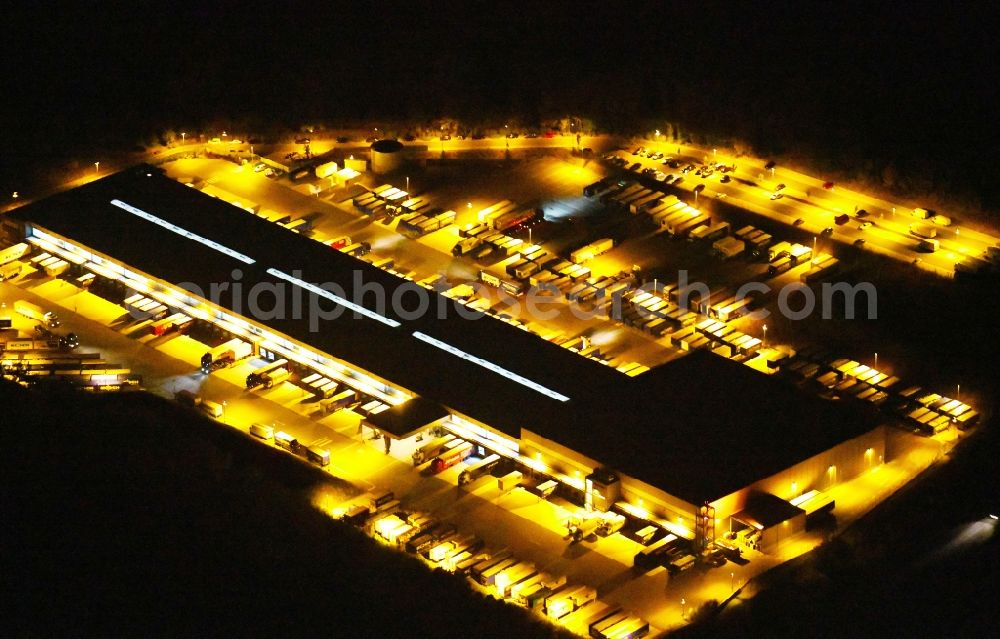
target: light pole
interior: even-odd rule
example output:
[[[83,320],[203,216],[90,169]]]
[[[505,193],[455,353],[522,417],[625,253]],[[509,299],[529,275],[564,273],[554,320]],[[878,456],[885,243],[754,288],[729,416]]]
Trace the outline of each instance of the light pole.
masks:
[[[406,185],[406,191],[409,195],[410,185],[410,180],[408,176],[405,177]]]
[[[815,235],[814,238],[812,256],[812,263],[815,264],[816,260],[817,242],[817,238]]]
[[[956,390],[956,400],[960,400],[960,384],[958,384]]]
[[[529,245],[533,245],[532,236],[532,229],[529,225],[528,231],[529,235]]]
[[[735,588],[735,580],[734,582],[735,577],[735,573],[731,571],[731,592],[734,592]]]
[[[98,162],[95,162],[95,174],[98,173],[99,173],[99,167],[100,161],[96,161]]]
[[[766,340],[767,326],[765,323],[763,326],[763,336],[762,345],[766,347]]]
[[[224,424],[226,424],[227,423],[226,418],[226,413],[227,401],[224,400],[222,403],[222,415]]]
[[[877,371],[878,361],[878,354],[876,351],[874,354],[874,364],[873,369],[874,367]]]
[[[186,132],[181,132],[182,138],[182,145],[185,143],[186,139]]]
[[[686,618],[685,615],[685,609],[686,601],[683,597],[680,602],[681,606],[681,614],[682,618]]]

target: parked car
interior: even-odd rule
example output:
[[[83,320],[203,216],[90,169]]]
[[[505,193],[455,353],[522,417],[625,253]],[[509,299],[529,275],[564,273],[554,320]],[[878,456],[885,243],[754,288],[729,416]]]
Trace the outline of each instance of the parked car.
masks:
[[[794,226],[799,226],[803,224],[804,224],[804,220],[801,218],[797,218],[793,223]]]
[[[823,185],[823,188],[829,190],[833,190],[834,188],[834,182],[830,181],[826,181]]]
[[[773,200],[777,200],[782,198],[783,194],[779,192],[776,192],[771,194],[770,199]]]
[[[862,247],[865,243],[867,241],[863,238],[858,238],[860,239],[856,239],[853,243],[853,245],[857,247]]]
[[[872,224],[873,223],[865,221],[867,222],[862,222],[858,227],[859,230],[865,230],[872,226]]]
[[[336,142],[341,144],[349,142],[349,138],[346,136],[339,136],[336,138]]]
[[[721,184],[722,183],[727,183],[731,181],[731,177],[727,174],[723,174],[720,179]]]

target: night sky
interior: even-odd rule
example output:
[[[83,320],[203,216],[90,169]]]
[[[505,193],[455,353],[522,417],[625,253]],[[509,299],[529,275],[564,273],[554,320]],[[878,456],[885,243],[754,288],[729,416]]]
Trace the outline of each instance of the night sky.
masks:
[[[986,73],[998,50],[987,28],[996,11],[985,4],[957,9],[863,3],[488,3],[278,3],[219,2],[166,11],[163,4],[130,4],[107,11],[92,5],[75,10],[15,9],[7,25],[4,48],[7,113],[4,174],[16,172],[10,165],[105,146],[133,146],[161,130],[219,124],[260,129],[309,121],[421,119],[452,115],[475,125],[519,120],[528,126],[542,118],[570,113],[591,117],[602,129],[627,132],[647,130],[669,120],[714,142],[745,139],[763,154],[780,153],[813,159],[821,166],[878,175],[890,161],[896,170],[926,177],[923,187],[955,192],[996,209],[996,169],[985,157],[998,133],[995,86]]]

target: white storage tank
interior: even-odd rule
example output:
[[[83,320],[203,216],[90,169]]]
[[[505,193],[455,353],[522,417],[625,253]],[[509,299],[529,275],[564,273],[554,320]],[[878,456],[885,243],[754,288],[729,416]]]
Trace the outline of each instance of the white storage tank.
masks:
[[[371,169],[374,174],[386,174],[397,170],[401,168],[405,159],[404,147],[402,143],[396,140],[385,139],[374,142],[371,146]]]

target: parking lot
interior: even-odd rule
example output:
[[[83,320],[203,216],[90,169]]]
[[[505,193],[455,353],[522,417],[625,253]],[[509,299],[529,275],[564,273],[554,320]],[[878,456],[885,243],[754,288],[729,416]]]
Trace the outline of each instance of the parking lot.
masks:
[[[381,440],[372,439],[358,426],[362,416],[349,409],[315,418],[317,397],[293,379],[263,391],[246,391],[244,380],[264,363],[250,358],[206,376],[196,369],[210,344],[183,333],[155,338],[129,317],[125,308],[62,280],[29,273],[18,279],[19,290],[2,285],[6,301],[25,295],[45,305],[57,305],[65,309],[66,323],[82,336],[83,345],[129,362],[142,373],[146,388],[169,397],[184,389],[222,404],[221,423],[246,430],[254,422],[272,423],[304,444],[330,450],[330,473],[353,482],[364,492],[392,491],[408,510],[431,513],[482,539],[493,551],[507,547],[520,558],[595,589],[600,600],[624,603],[660,630],[681,623],[695,605],[727,596],[756,574],[790,555],[808,550],[822,539],[822,534],[808,535],[776,557],[747,551],[748,564],[689,571],[672,578],[662,566],[642,576],[632,571],[632,558],[644,546],[620,534],[569,544],[566,523],[579,509],[562,498],[540,499],[530,482],[513,490],[502,490],[491,476],[459,489],[458,476],[475,457],[435,475],[415,471],[409,456],[420,441],[398,441],[387,454]],[[476,213],[501,198],[546,210],[546,233],[538,242],[561,257],[601,237],[611,237],[618,245],[587,262],[593,276],[610,276],[638,265],[643,282],[653,281],[653,294],[661,294],[672,272],[688,268],[694,277],[729,288],[765,275],[768,261],[720,260],[705,243],[668,237],[639,212],[634,214],[581,195],[583,187],[610,174],[596,163],[563,155],[492,167],[488,172],[475,162],[456,173],[453,167],[432,167],[411,177],[411,190],[426,197],[436,208],[460,211],[455,223],[414,240],[398,232],[399,219],[389,218],[389,225],[369,219],[352,204],[347,191],[317,195],[219,160],[183,160],[166,165],[172,175],[216,187],[258,206],[297,218],[317,212],[311,231],[320,241],[350,234],[352,242],[369,242],[372,254],[393,260],[392,268],[416,280],[443,274],[454,281],[479,279],[480,269],[504,275],[512,259],[478,263],[451,255],[450,248],[461,239],[460,230],[479,221]],[[563,344],[584,333],[604,350],[611,366],[634,360],[651,366],[681,354],[675,340],[611,318],[581,320],[563,315],[547,323],[523,316],[539,333],[554,332]],[[846,520],[864,511],[941,454],[942,446],[957,437],[954,429],[930,439],[903,437],[897,445],[913,452],[879,469],[882,481],[860,478],[835,488],[845,493],[837,514]],[[797,281],[806,263],[772,278],[772,282]],[[734,318],[732,328],[754,336],[757,327],[751,320]],[[766,347],[729,355],[747,360],[768,358]],[[709,346],[721,344],[724,337],[708,338]],[[369,179],[371,189],[382,181]],[[863,484],[864,492],[850,492]]]
[[[59,310],[65,327],[81,334],[81,350],[98,350],[107,358],[121,358],[142,372],[146,389],[170,397],[183,388],[226,405],[220,423],[245,431],[255,422],[274,423],[304,444],[326,447],[332,454],[328,471],[369,493],[391,490],[409,511],[430,513],[439,520],[453,522],[461,532],[479,537],[493,552],[508,547],[519,559],[530,561],[545,571],[594,588],[601,601],[623,603],[658,629],[674,627],[706,600],[726,598],[757,574],[793,555],[813,547],[822,540],[822,533],[809,535],[777,557],[744,551],[749,563],[693,571],[673,576],[661,567],[642,575],[632,571],[632,557],[643,546],[619,534],[573,544],[567,541],[565,524],[579,509],[561,498],[544,499],[523,488],[500,490],[496,479],[488,475],[463,488],[458,486],[458,476],[474,459],[435,475],[415,470],[409,456],[419,442],[403,442],[386,455],[380,441],[358,432],[360,416],[347,409],[319,419],[309,418],[315,398],[298,386],[285,381],[269,391],[245,391],[243,380],[259,363],[251,360],[206,376],[197,370],[199,358],[207,347],[182,334],[153,339],[135,327],[144,322],[130,319],[124,309],[62,281],[36,276],[21,280],[18,285],[0,284],[3,303],[10,307],[15,299],[26,298]],[[855,517],[941,454],[941,443],[923,439],[917,448],[909,439],[898,444],[911,451],[904,460],[878,468],[879,477],[863,478],[837,486],[838,514],[843,520]],[[28,322],[15,317],[17,327],[26,329]]]

